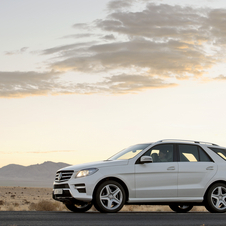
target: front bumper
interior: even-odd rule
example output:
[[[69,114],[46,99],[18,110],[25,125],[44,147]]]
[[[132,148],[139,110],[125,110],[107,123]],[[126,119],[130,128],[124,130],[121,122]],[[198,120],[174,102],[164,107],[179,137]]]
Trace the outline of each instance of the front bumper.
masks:
[[[70,188],[69,184],[65,183],[61,184],[54,184],[52,195],[52,197],[54,200],[62,202],[66,204],[83,204],[85,200],[86,202],[87,197],[83,198],[83,199],[80,197],[79,196],[80,200],[74,197],[73,198],[72,191],[70,189]],[[81,186],[76,188],[76,186],[74,186],[77,191],[79,193],[85,193],[86,191],[86,189],[82,187]],[[73,191],[73,192],[77,192],[75,191]]]
[[[92,200],[92,195],[94,188],[94,186],[96,183],[95,179],[91,176],[87,177],[79,178],[73,178],[73,176],[70,180],[62,182],[59,182],[55,181],[53,187],[53,193],[52,195],[53,199],[66,203],[87,202],[91,202]]]

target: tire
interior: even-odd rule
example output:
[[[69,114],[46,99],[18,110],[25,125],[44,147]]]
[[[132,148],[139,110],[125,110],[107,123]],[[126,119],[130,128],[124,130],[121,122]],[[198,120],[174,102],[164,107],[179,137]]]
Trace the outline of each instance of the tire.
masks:
[[[223,183],[216,183],[211,186],[207,192],[205,199],[205,206],[208,211],[214,213],[222,213],[226,212],[226,185]]]
[[[189,205],[177,204],[172,204],[168,206],[174,211],[178,213],[185,213],[190,211],[193,207],[193,205]]]
[[[124,189],[121,184],[115,181],[111,180],[107,181],[105,181],[101,184],[98,187],[95,193],[94,198],[94,205],[97,210],[104,213],[113,213],[117,212],[124,206],[126,198],[126,195]]]
[[[92,207],[92,203],[85,203],[80,205],[72,204],[65,204],[65,205],[69,210],[73,212],[82,213],[87,211]]]

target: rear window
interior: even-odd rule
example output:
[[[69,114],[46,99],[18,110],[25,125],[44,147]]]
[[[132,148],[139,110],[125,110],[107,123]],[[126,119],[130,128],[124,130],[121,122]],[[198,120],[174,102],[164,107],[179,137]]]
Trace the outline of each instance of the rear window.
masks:
[[[214,148],[210,147],[208,147],[221,157],[225,160],[226,160],[226,149]]]

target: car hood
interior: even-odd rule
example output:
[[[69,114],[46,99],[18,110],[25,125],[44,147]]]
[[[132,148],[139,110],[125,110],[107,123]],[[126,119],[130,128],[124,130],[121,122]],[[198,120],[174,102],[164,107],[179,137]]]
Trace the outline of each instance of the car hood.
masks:
[[[62,168],[57,171],[64,170],[70,170],[77,171],[89,168],[95,168],[110,167],[115,166],[126,165],[128,164],[128,160],[105,160],[107,161],[102,161],[87,163],[81,164],[70,166],[63,168]]]

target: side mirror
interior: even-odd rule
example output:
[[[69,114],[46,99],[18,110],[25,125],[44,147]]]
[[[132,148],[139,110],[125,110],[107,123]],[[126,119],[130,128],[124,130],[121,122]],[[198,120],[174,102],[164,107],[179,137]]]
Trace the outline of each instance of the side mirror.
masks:
[[[146,163],[152,163],[153,161],[152,157],[150,156],[143,156],[140,158],[140,162],[141,164]]]

